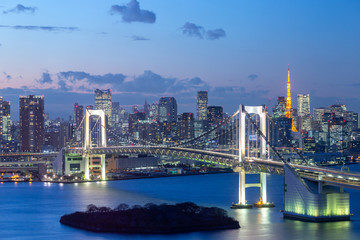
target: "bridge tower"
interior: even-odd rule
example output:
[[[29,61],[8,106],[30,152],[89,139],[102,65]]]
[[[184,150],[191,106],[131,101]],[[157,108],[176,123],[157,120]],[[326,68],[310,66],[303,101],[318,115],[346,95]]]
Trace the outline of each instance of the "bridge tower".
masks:
[[[92,154],[90,155],[87,150],[91,150],[93,146],[90,125],[91,122],[90,119],[91,116],[98,116],[97,123],[100,123],[99,127],[101,128],[99,132],[100,138],[97,144],[97,147],[106,147],[107,143],[106,142],[106,129],[105,112],[102,110],[94,110],[86,109],[85,115],[84,140],[83,146],[84,150],[83,158],[85,162],[85,179],[88,180],[90,179],[90,168],[101,169],[101,179],[105,181],[106,175],[105,168],[105,154],[94,155]]]
[[[260,199],[259,203],[263,206],[270,206],[270,204],[267,204],[267,200],[266,173],[260,173],[260,183],[246,184],[245,179],[246,174],[244,166],[245,161],[246,141],[246,136],[245,132],[246,126],[246,118],[247,114],[257,114],[260,119],[260,124],[259,128],[262,133],[266,136],[266,111],[265,106],[248,106],[240,105],[239,108],[239,159],[240,164],[239,175],[239,200],[238,204],[235,204],[231,207],[236,208],[250,208],[253,206],[246,203],[246,193],[245,189],[248,187],[260,187]],[[266,140],[262,137],[260,140],[260,157],[265,158],[267,154],[266,147]]]

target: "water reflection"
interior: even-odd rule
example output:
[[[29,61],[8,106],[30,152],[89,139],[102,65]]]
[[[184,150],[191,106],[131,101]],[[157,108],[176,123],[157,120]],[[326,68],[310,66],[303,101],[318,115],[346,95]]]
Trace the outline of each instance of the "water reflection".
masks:
[[[232,202],[237,199],[237,192],[233,185],[239,180],[237,174],[221,174],[217,175],[196,176],[172,178],[146,179],[123,181],[82,183],[74,184],[28,183],[10,183],[1,185],[0,197],[2,201],[0,207],[2,232],[1,239],[17,238],[26,240],[30,235],[34,239],[62,238],[73,239],[146,239],[151,240],[164,239],[204,239],[209,240],[216,239],[289,239],[293,240],[300,239],[360,239],[360,203],[358,202],[360,191],[351,191],[351,202],[352,210],[355,214],[352,221],[325,223],[311,223],[285,219],[281,212],[283,200],[283,181],[281,176],[269,176],[270,182],[268,186],[268,199],[276,204],[276,208],[252,209],[228,209]],[[200,205],[222,207],[228,210],[230,215],[234,217],[239,221],[241,228],[237,230],[231,230],[177,234],[169,236],[155,235],[125,235],[92,233],[59,225],[59,218],[64,214],[85,209],[88,204],[94,204],[98,206],[105,206],[114,207],[123,202],[130,205],[139,204],[144,204],[148,202],[160,203],[164,202],[171,203],[182,202],[184,201],[192,201]],[[249,200],[258,199],[259,191],[249,191],[247,196]]]

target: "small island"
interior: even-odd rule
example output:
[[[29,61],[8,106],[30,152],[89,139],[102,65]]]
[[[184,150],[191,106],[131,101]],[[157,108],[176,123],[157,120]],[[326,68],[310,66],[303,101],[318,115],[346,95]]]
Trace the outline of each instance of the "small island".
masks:
[[[97,207],[92,204],[88,205],[86,212],[77,212],[61,216],[60,223],[77,228],[98,232],[138,233],[145,234],[157,234],[199,231],[229,229],[236,229],[240,228],[238,221],[228,216],[226,210],[215,207],[207,207],[199,206],[191,202],[186,202],[173,205],[164,204],[158,205],[151,203],[145,204],[144,206],[136,205],[130,208],[129,205],[123,203],[112,209],[108,207]]]

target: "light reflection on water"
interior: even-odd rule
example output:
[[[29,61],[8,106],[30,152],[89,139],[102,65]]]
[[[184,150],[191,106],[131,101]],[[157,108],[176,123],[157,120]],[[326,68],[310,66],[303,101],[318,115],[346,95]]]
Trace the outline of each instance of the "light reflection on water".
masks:
[[[34,239],[85,239],[169,239],[169,235],[137,235],[92,233],[61,225],[58,221],[62,215],[76,211],[83,211],[89,203],[101,206],[115,207],[120,203],[126,203],[130,205],[139,204],[144,204],[148,202],[161,203],[165,202],[170,203],[192,201],[200,205],[221,207],[228,210],[230,216],[234,217],[240,222],[241,228],[237,230],[231,230],[177,234],[171,235],[171,239],[288,239],[292,240],[301,239],[360,239],[360,191],[351,191],[351,212],[355,213],[352,221],[348,221],[329,223],[311,223],[284,219],[281,212],[283,203],[283,181],[282,176],[268,175],[268,200],[276,204],[276,208],[250,209],[229,209],[230,204],[237,201],[237,174],[217,174],[211,175],[118,181],[71,184],[31,183],[7,183],[0,185],[0,213],[1,239],[29,239],[29,235]],[[249,203],[257,201],[259,197],[259,189],[249,189],[247,196]]]

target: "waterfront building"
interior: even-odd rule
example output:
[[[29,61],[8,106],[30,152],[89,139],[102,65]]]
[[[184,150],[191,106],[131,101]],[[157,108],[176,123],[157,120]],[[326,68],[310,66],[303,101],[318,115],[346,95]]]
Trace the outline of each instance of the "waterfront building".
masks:
[[[198,121],[207,120],[207,116],[208,98],[208,92],[206,91],[198,91],[197,94],[197,119]]]
[[[104,90],[95,89],[95,110],[102,110],[105,112],[106,120],[108,124],[111,124],[112,108],[112,102],[111,91],[110,89]]]
[[[177,120],[177,105],[176,101],[174,97],[163,97],[161,98],[160,98],[158,106],[159,112],[159,122],[161,123],[166,121],[167,122],[176,122]]]
[[[2,136],[2,140],[5,141],[11,141],[11,121],[10,116],[11,118],[10,111],[10,101],[2,101],[2,107],[1,105],[2,110],[1,121],[2,127],[1,125]]]
[[[38,96],[30,95],[28,96],[20,96],[19,101],[20,127],[20,144],[22,152],[41,152],[44,141],[44,96]]]

